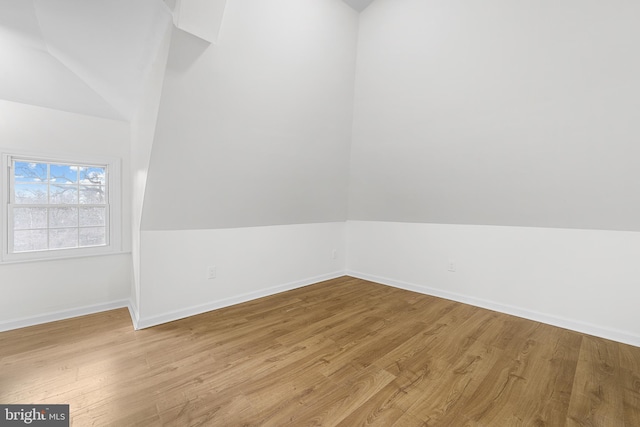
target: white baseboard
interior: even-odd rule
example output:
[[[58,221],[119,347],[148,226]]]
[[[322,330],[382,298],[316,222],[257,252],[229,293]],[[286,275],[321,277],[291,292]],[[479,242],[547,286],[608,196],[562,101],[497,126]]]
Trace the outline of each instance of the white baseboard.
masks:
[[[136,307],[132,304],[131,300],[129,300],[127,306],[129,313],[131,317],[133,326],[136,331],[140,328],[138,326],[139,322],[139,313]]]
[[[27,327],[82,316],[131,306],[129,300],[119,300],[113,302],[90,305],[71,309],[52,312],[34,316],[26,317],[0,322],[0,332]]]
[[[338,271],[333,273],[317,276],[276,286],[253,292],[243,294],[229,298],[210,302],[203,304],[169,312],[162,314],[145,318],[138,318],[137,324],[133,323],[136,329],[143,329],[211,311],[268,296],[306,286],[320,282],[337,278],[345,275],[345,271]]]
[[[346,275],[365,280],[415,292],[459,302],[531,320],[574,331],[640,347],[640,336],[616,329],[605,328],[591,324],[512,306],[498,303],[491,301],[454,293],[419,285],[350,270],[346,270]]]
[[[295,289],[346,275],[394,287],[463,303],[515,316],[559,327],[640,347],[640,336],[623,331],[599,326],[583,322],[486,300],[379,276],[348,270],[314,277],[292,282],[237,296],[169,312],[159,315],[141,319],[138,313],[129,300],[120,300],[107,303],[103,303],[0,322],[0,332],[32,326],[101,312],[121,308],[128,308],[135,329],[143,329],[210,311]]]

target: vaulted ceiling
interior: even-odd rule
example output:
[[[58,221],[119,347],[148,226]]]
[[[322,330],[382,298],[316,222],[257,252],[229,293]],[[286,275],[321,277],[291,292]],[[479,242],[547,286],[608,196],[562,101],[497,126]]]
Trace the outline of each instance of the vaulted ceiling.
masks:
[[[373,1],[374,0],[344,0],[345,2],[357,11],[360,12],[370,5]]]
[[[198,30],[208,28],[209,17],[221,15],[226,0],[217,0],[202,13],[197,12],[204,7],[200,1],[188,0],[174,1],[142,0],[0,0],[0,99],[119,120],[131,120],[136,113],[142,93],[143,83],[162,40],[162,35],[172,20],[172,10],[178,2],[183,13],[177,13],[175,21],[179,27],[211,42],[217,37]],[[353,8],[360,12],[374,0],[343,0]]]
[[[171,21],[171,15],[165,3],[155,0],[0,0],[0,99],[115,119],[128,120],[135,114],[141,94],[142,82],[157,51],[163,30]]]

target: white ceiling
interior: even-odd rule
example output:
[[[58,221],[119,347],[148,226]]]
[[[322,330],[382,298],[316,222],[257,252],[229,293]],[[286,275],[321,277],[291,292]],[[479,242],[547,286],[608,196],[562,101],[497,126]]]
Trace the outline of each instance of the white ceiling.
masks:
[[[367,7],[374,1],[372,0],[344,0],[347,4],[357,11],[360,12],[364,10]]]
[[[163,2],[155,0],[0,0],[0,98],[8,100],[115,119],[130,120],[137,110],[145,77],[154,58],[165,30],[171,22],[171,13]]]
[[[170,7],[174,5],[174,0],[106,0],[0,0],[0,99],[120,120],[130,120],[134,117],[141,99],[144,80],[172,18]],[[357,11],[365,9],[373,0],[343,0]],[[224,1],[216,0],[219,9],[224,10]],[[200,0],[194,1],[196,7]]]

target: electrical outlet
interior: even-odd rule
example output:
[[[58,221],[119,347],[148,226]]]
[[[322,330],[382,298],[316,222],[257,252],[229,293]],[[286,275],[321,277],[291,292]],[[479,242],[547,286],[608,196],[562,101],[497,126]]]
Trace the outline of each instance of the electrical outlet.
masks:
[[[333,249],[332,254],[332,259],[336,259],[337,257],[337,250],[335,249]]]
[[[448,271],[451,272],[456,272],[456,264],[454,260],[450,259],[448,261]]]
[[[216,277],[216,267],[214,266],[210,266],[208,267],[207,268],[207,272],[206,276],[208,280],[215,279]]]

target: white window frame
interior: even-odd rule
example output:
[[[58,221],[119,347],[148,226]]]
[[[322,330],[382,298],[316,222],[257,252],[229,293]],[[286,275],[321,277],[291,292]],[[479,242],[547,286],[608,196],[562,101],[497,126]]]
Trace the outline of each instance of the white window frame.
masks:
[[[91,156],[50,154],[38,152],[28,152],[16,150],[1,150],[1,163],[2,171],[0,179],[2,206],[0,210],[0,240],[3,248],[0,254],[0,262],[4,263],[71,258],[101,255],[107,255],[122,252],[122,218],[121,189],[121,160],[117,158]],[[12,159],[19,160],[31,160],[43,163],[56,164],[105,165],[107,169],[107,202],[109,209],[106,218],[108,222],[107,227],[106,245],[100,246],[78,248],[56,249],[14,253],[10,251],[12,245],[10,228],[13,227],[10,211],[11,194],[13,190]]]

